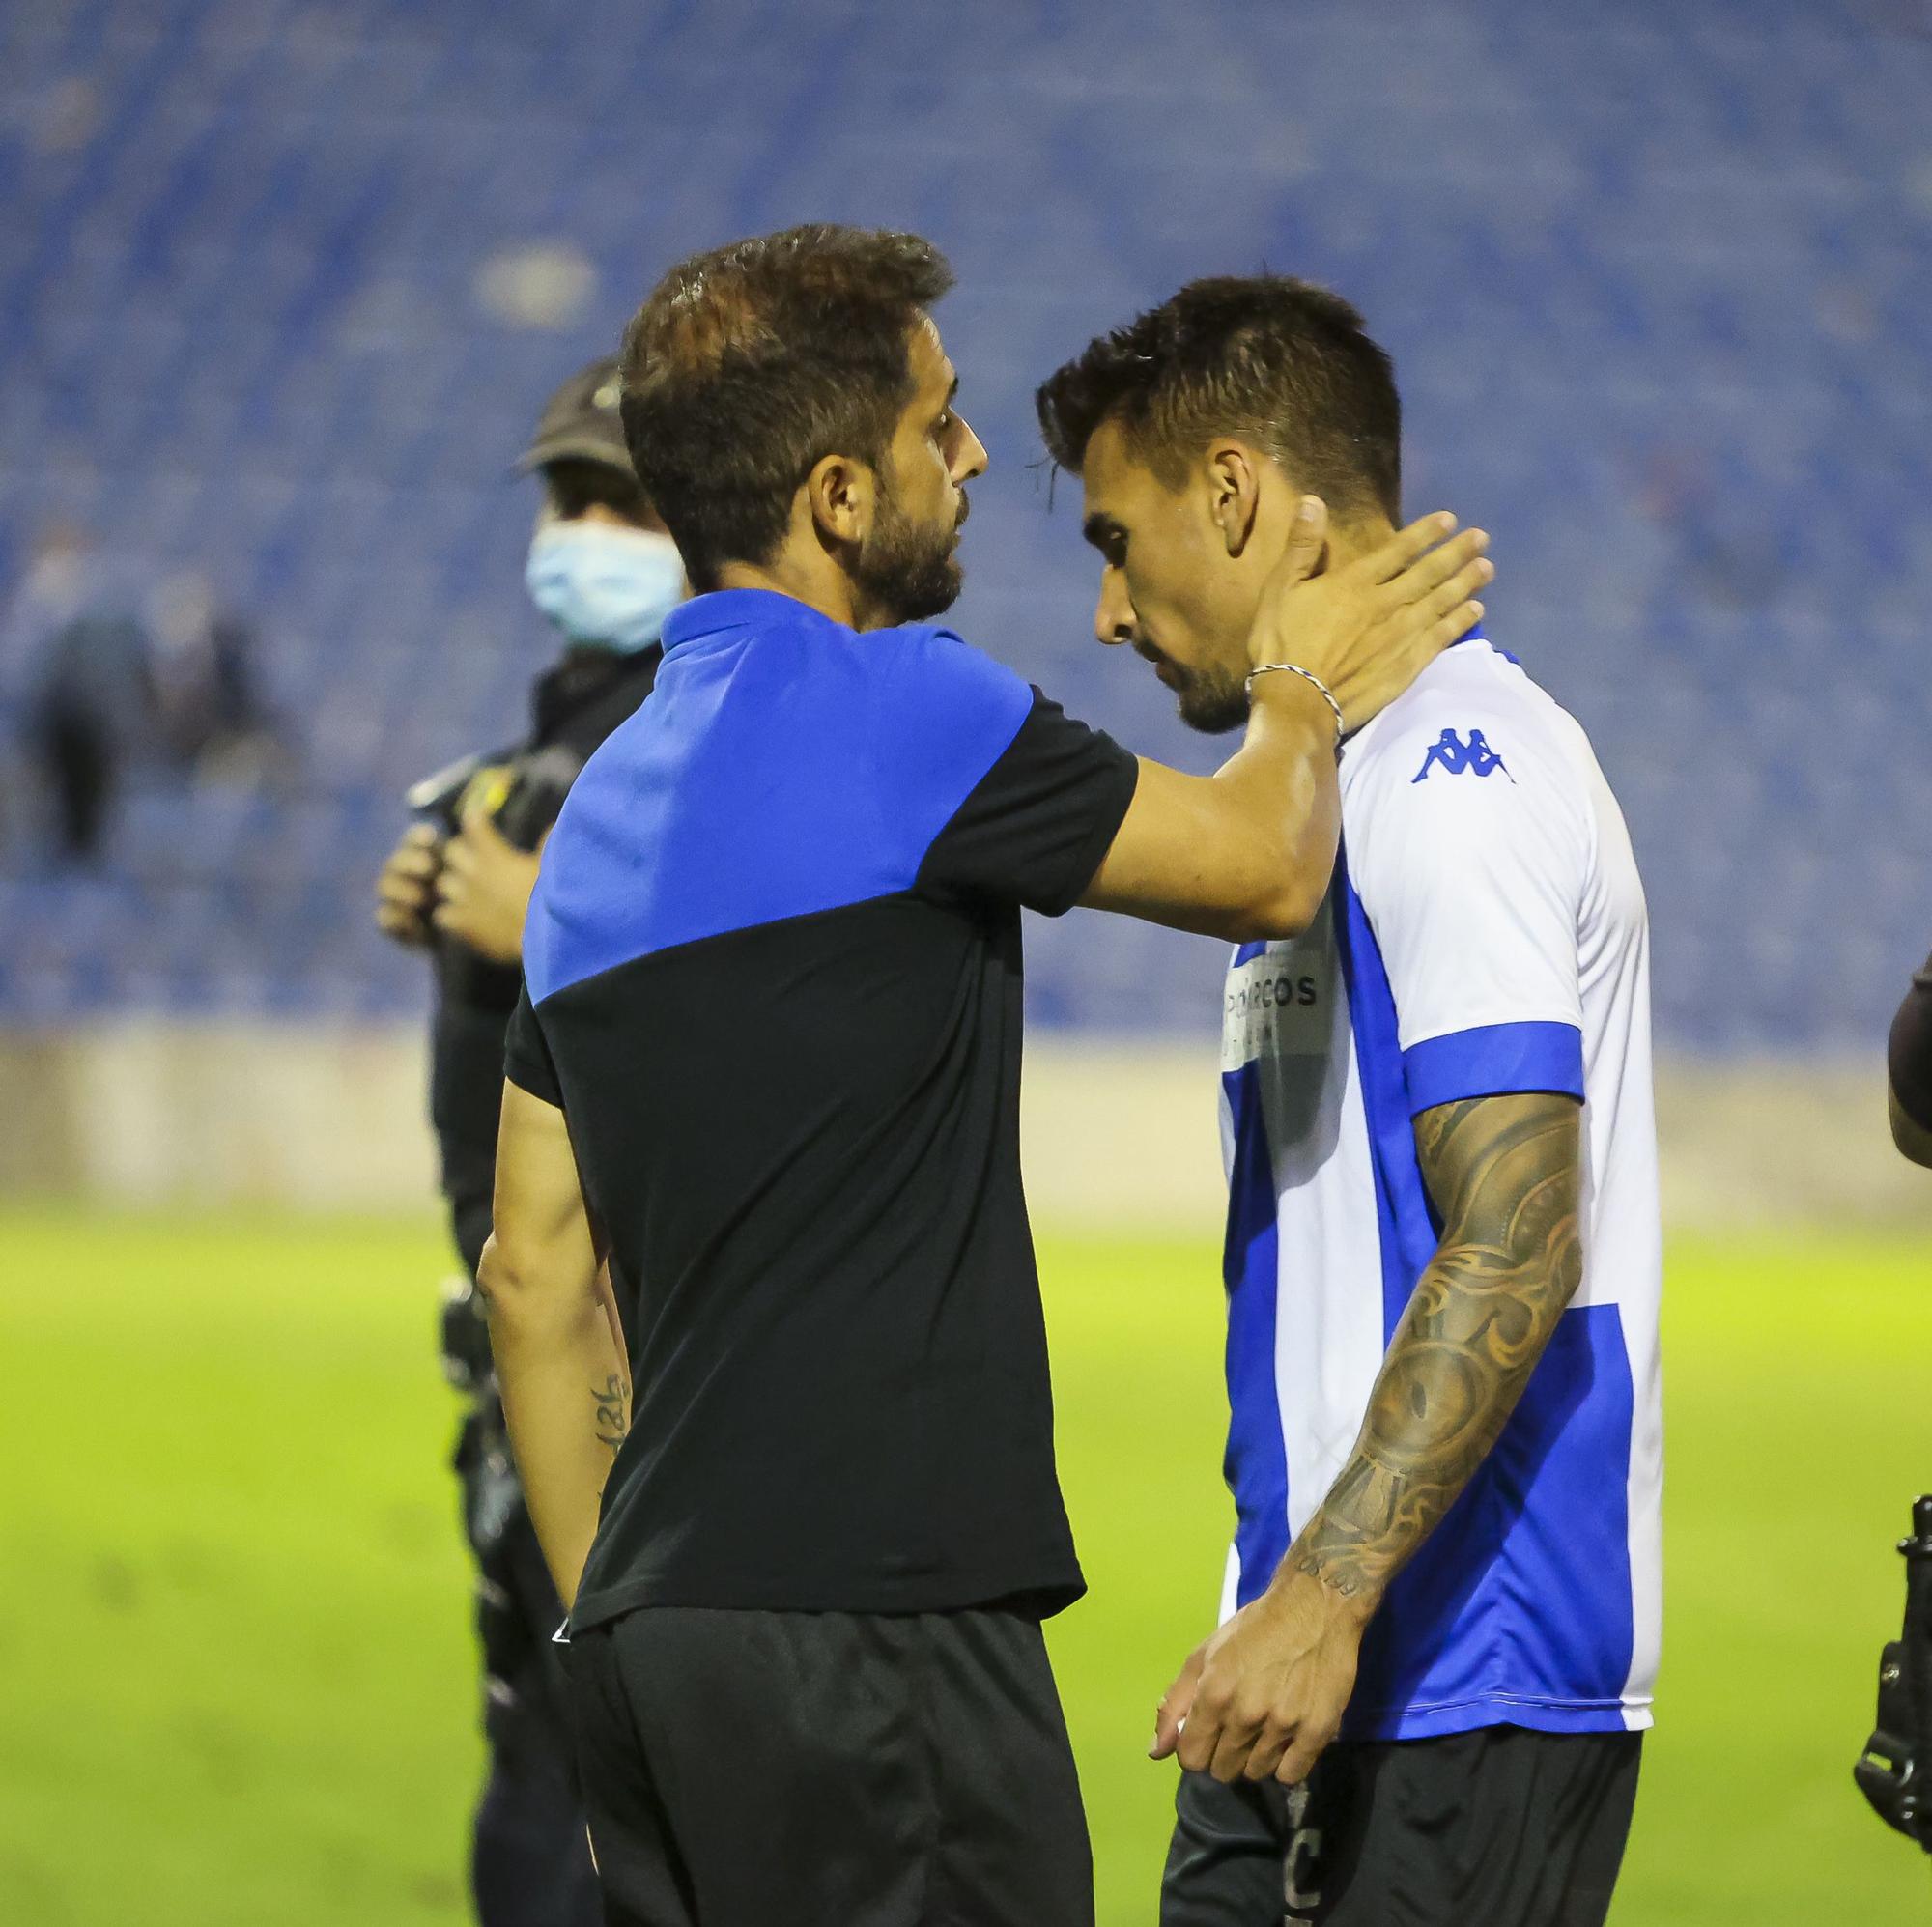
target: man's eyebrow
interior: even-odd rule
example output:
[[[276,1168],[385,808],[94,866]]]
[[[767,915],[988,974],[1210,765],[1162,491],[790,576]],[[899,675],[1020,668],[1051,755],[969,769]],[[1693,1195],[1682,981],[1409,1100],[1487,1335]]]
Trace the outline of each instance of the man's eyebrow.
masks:
[[[956,397],[960,386],[960,377],[955,368],[946,396],[944,406],[949,409]]]

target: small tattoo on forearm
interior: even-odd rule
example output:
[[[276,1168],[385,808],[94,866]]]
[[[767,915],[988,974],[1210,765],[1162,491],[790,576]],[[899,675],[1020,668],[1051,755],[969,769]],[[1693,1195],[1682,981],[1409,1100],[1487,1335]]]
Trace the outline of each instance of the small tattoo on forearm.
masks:
[[[625,1400],[622,1378],[613,1373],[607,1379],[603,1387],[591,1389],[595,1411],[595,1424],[597,1440],[614,1453],[622,1446],[628,1428],[624,1407]]]

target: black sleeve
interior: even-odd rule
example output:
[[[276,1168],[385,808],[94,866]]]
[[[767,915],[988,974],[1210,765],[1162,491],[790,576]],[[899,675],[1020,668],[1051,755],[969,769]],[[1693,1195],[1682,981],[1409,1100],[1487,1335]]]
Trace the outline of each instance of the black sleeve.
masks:
[[[1012,901],[1056,917],[1073,906],[1091,884],[1129,808],[1138,779],[1138,759],[1107,735],[1072,719],[1036,688],[1031,710],[1012,740],[931,843],[919,870],[920,886],[939,893]]]
[[[526,987],[522,991],[509,1024],[505,1045],[504,1077],[533,1096],[559,1109],[563,1106],[562,1089]]]
[[[1889,1068],[1891,1087],[1901,1110],[1919,1128],[1932,1132],[1932,958],[1916,977],[1893,1020],[1889,1038]]]

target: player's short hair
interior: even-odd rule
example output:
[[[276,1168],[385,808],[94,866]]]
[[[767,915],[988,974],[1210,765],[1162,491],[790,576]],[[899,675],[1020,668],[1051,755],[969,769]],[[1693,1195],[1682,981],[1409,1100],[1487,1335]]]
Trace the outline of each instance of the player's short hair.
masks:
[[[817,462],[835,452],[880,467],[912,391],[910,337],[921,317],[952,284],[952,269],[932,243],[907,233],[812,223],[690,257],[667,273],[632,319],[624,340],[622,418],[639,478],[683,554],[694,588],[714,587],[722,564],[767,562],[782,541],[795,493]]]
[[[649,520],[650,502],[635,479],[610,464],[566,456],[542,466],[541,472],[552,512],[564,521],[579,519],[594,506],[609,509],[632,522],[641,524]]]
[[[1059,466],[1078,473],[1094,433],[1107,420],[1119,419],[1131,449],[1169,483],[1178,482],[1189,459],[1213,437],[1232,434],[1254,442],[1304,488],[1344,515],[1378,509],[1392,522],[1400,520],[1400,400],[1390,357],[1367,333],[1360,312],[1332,291],[1290,276],[1198,278],[1159,306],[1093,342],[1038,387],[1036,407],[1048,451]]]

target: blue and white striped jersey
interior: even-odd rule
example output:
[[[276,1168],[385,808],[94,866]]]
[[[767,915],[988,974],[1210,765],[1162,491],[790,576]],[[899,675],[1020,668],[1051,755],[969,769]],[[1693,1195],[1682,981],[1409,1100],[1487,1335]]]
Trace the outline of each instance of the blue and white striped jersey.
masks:
[[[1231,1189],[1226,1262],[1231,1427],[1225,1466],[1239,1518],[1224,1593],[1223,1616],[1259,1595],[1348,1458],[1387,1344],[1440,1233],[1419,1172],[1410,1120],[1420,1111],[1456,1099],[1520,1091],[1569,1091],[1584,1102],[1583,1281],[1493,1453],[1392,1589],[1367,1633],[1346,1738],[1416,1738],[1508,1722],[1553,1732],[1645,1728],[1660,1641],[1662,1431],[1657,1331],[1662,1270],[1651,1073],[1646,906],[1623,819],[1580,726],[1476,632],[1347,744],[1342,759],[1343,854],[1322,916],[1299,940],[1241,948],[1228,978],[1223,1052],[1223,1136]]]

